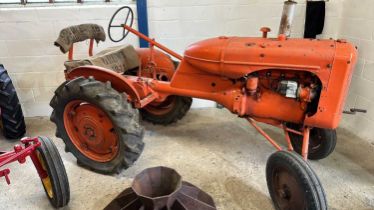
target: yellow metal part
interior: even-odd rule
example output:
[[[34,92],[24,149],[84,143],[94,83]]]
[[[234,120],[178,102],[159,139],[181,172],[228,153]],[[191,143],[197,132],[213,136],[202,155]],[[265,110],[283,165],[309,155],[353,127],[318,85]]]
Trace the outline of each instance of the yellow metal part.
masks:
[[[53,194],[52,183],[49,176],[44,160],[40,152],[38,150],[37,154],[37,158],[38,156],[39,161],[41,164],[43,169],[48,175],[47,177],[42,179],[42,182],[45,189],[49,198],[53,198]]]

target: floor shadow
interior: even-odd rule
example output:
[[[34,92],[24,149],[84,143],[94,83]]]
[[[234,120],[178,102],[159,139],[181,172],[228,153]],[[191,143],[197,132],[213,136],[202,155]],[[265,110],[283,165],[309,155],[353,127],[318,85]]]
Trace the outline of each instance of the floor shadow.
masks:
[[[253,209],[262,209],[269,209],[267,210],[273,209],[272,202],[269,196],[264,194],[246,183],[240,179],[236,177],[229,177],[225,182],[224,184],[226,191],[231,197],[231,198],[240,208],[244,210]]]
[[[337,131],[338,138],[337,145],[335,151],[341,154],[354,162],[371,174],[374,175],[374,145],[370,143],[370,142],[359,137],[348,130],[340,127]]]

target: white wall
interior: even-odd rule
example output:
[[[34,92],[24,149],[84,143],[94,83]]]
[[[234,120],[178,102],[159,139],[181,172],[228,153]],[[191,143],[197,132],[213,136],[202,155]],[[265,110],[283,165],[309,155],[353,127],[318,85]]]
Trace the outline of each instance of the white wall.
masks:
[[[112,14],[120,6],[116,5],[86,6],[77,6],[41,7],[30,7],[0,8],[0,63],[4,64],[10,74],[12,79],[15,84],[23,109],[25,116],[48,116],[52,110],[49,106],[49,102],[53,95],[53,92],[64,80],[63,72],[64,68],[63,63],[68,56],[61,53],[58,48],[53,45],[61,29],[70,25],[85,23],[96,23],[101,25],[106,29],[107,25]],[[75,52],[78,58],[82,58],[87,55],[88,43],[82,42],[75,47]],[[98,48],[94,47],[96,51],[115,44],[108,41],[100,44]],[[132,36],[127,39],[127,41],[137,46],[138,44],[136,37]]]
[[[159,41],[180,53],[190,44],[199,40],[216,36],[226,35],[241,36],[261,36],[260,27],[267,26],[272,29],[268,36],[276,36],[277,34],[283,7],[284,0],[207,0],[203,1],[199,0],[191,0],[187,1],[181,0],[149,0],[149,19],[150,35],[154,37]],[[331,0],[327,5],[325,28],[321,38],[337,38],[338,28],[340,15],[342,10],[342,0]],[[304,32],[305,12],[306,0],[298,1],[292,32],[292,37],[302,37]],[[214,107],[216,102],[194,99],[193,107]]]
[[[368,110],[368,114],[345,115],[343,119],[342,125],[361,137],[368,140],[374,144],[374,91],[374,12],[374,0],[363,0],[359,1],[349,0],[344,0],[343,7],[342,19],[339,34],[342,37],[354,43],[358,46],[359,58],[354,74],[348,99],[346,105],[347,108],[355,107],[358,108],[363,108]]]
[[[66,58],[53,44],[60,30],[64,27],[75,24],[88,23],[98,23],[106,28],[110,17],[119,6],[106,4],[95,6],[80,5],[68,6],[0,8],[0,63],[3,63],[8,70],[15,84],[26,116],[47,116],[52,111],[48,104],[57,86],[64,80],[63,73],[63,63]],[[188,0],[149,0],[149,24],[151,36],[172,49],[180,53],[191,43],[209,37],[223,35],[260,36],[259,27],[264,26],[269,26],[273,29],[269,36],[275,36],[278,29],[282,8],[283,0]],[[341,0],[329,0],[324,37],[336,37],[339,14],[341,9]],[[302,36],[305,11],[305,3],[299,3],[292,36]],[[84,57],[87,47],[87,43],[81,43],[74,52],[81,54],[77,57]],[[214,106],[213,102],[195,100],[194,107]],[[108,41],[104,44],[99,44],[99,50],[114,44]],[[135,36],[125,41],[138,45]]]

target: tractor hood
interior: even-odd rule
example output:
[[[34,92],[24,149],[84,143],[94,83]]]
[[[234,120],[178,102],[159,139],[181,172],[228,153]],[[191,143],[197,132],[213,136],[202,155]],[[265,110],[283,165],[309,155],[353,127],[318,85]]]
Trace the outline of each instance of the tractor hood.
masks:
[[[289,69],[314,71],[318,71],[327,68],[333,64],[336,49],[338,44],[345,44],[352,48],[351,44],[338,42],[333,40],[299,39],[286,39],[281,37],[276,39],[266,38],[232,37],[219,37],[201,41],[193,44],[188,47],[185,52],[185,60],[191,65],[200,70],[230,78],[239,78],[251,72],[263,69]],[[347,50],[347,58],[352,57],[351,50]]]

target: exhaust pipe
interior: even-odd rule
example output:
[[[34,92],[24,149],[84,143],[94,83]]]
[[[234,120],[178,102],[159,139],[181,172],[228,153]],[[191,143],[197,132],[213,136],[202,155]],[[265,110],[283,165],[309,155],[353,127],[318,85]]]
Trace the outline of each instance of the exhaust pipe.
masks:
[[[285,37],[289,37],[291,34],[291,28],[295,12],[295,10],[297,2],[296,2],[292,0],[289,0],[284,2],[283,10],[280,25],[278,35],[283,34],[287,36]]]

